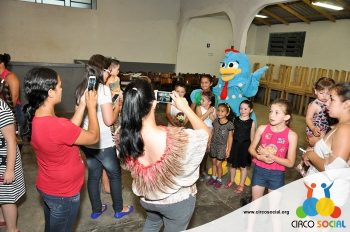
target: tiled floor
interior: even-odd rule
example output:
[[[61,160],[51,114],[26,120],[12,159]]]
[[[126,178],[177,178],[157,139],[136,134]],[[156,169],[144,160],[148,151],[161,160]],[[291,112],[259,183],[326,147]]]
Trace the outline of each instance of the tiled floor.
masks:
[[[111,208],[111,200],[110,195],[101,193],[102,200],[108,204],[109,208],[106,213],[96,220],[90,219],[91,208],[86,189],[84,185],[81,195],[81,204],[79,217],[75,231],[85,232],[89,231],[93,232],[112,231],[141,231],[145,218],[145,214],[139,203],[138,198],[130,191],[131,183],[131,178],[129,172],[123,171],[123,192],[124,204],[131,204],[135,206],[135,212],[131,215],[119,220],[112,217],[113,211]],[[222,188],[217,190],[212,187],[208,187],[204,182],[198,182],[198,191],[196,208],[189,226],[191,228],[204,224],[233,211],[240,206],[240,199],[249,195],[250,188],[247,188],[243,194],[234,194],[233,189],[226,189]],[[22,155],[23,166],[24,168],[27,193],[19,205],[18,227],[23,232],[35,232],[44,231],[44,221],[43,212],[40,199],[35,187],[35,178],[37,170],[35,156],[30,145],[26,144],[23,148]],[[292,128],[299,134],[299,146],[305,146],[304,138],[305,122],[305,118],[300,116],[295,115],[292,124]],[[268,107],[262,105],[256,104],[255,109],[258,119],[258,123],[262,124],[267,122]],[[286,183],[290,182],[300,177],[294,169],[289,169],[286,173]],[[164,124],[165,120],[163,113],[157,114],[157,121]],[[161,105],[157,108],[159,112],[164,112],[164,106]],[[224,176],[225,183],[229,175]],[[0,229],[1,232],[6,230]]]

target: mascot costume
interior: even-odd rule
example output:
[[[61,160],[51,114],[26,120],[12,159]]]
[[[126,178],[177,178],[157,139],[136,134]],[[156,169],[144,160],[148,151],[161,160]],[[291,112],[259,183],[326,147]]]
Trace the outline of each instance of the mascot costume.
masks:
[[[259,83],[261,76],[267,71],[268,67],[265,66],[257,70],[253,73],[251,73],[251,67],[250,62],[248,58],[245,54],[233,49],[225,49],[225,56],[223,62],[221,62],[220,73],[218,76],[218,84],[213,88],[213,92],[219,99],[219,103],[227,103],[232,109],[236,116],[240,115],[239,108],[241,101],[249,99],[247,98],[255,96],[258,90]],[[240,182],[240,170],[236,169],[235,182],[238,186]],[[223,168],[223,176],[228,172],[226,162],[225,160],[222,164]],[[245,185],[249,186],[251,182],[250,178],[248,176],[245,181]],[[257,125],[255,113],[253,112],[250,117],[255,121],[255,125]],[[208,172],[210,175],[213,169],[211,167]]]
[[[249,97],[255,96],[258,90],[259,82],[263,74],[267,71],[268,67],[265,66],[257,70],[253,73],[251,73],[251,67],[250,62],[248,58],[245,54],[233,49],[225,49],[225,56],[220,68],[220,73],[218,76],[218,83],[213,89],[214,94],[219,97],[219,103],[227,103],[231,108],[236,115],[236,116],[240,116],[239,109],[240,103],[245,100]],[[256,123],[256,117],[253,111],[251,117]]]

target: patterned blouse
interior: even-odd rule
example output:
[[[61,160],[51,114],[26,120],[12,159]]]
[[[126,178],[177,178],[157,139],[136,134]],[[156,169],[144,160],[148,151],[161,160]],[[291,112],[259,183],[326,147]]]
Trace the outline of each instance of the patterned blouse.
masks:
[[[136,159],[130,158],[126,160],[126,167],[130,170],[133,181],[132,188],[134,193],[144,201],[149,203],[160,204],[169,204],[179,202],[186,199],[191,195],[195,195],[197,191],[195,183],[199,177],[199,166],[204,156],[208,140],[208,134],[203,130],[196,130],[174,127],[166,127],[167,133],[166,148],[163,155],[160,160],[146,167]]]

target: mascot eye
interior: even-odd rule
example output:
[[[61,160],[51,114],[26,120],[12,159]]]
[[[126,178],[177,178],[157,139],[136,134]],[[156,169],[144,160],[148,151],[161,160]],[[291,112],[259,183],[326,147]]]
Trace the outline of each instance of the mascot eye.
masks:
[[[225,66],[225,62],[220,62],[220,67],[224,68]]]
[[[230,62],[228,65],[229,68],[238,68],[238,64],[239,66],[238,62]]]

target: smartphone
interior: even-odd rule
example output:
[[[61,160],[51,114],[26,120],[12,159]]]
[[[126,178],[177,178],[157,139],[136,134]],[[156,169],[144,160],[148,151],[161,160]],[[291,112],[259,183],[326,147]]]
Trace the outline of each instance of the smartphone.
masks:
[[[96,76],[89,76],[87,87],[88,91],[93,90],[96,84]]]
[[[116,103],[114,102],[118,99],[119,95],[120,94],[115,94],[112,98],[112,103]]]
[[[172,99],[170,95],[171,92],[163,91],[155,91],[155,97],[158,102],[163,103],[171,103],[172,101]]]

